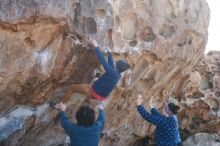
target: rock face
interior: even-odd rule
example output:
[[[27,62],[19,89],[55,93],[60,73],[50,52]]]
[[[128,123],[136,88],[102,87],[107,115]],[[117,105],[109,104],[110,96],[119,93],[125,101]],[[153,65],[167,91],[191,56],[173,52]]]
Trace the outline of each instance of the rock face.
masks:
[[[186,140],[183,144],[185,146],[197,145],[198,146],[220,146],[220,137],[217,135],[212,135],[205,133],[199,133],[197,134],[192,136]]]
[[[220,95],[219,60],[219,52],[213,52],[209,54],[198,64],[203,57],[205,47],[207,40],[209,17],[209,9],[205,0],[181,0],[177,1],[171,0],[109,0],[86,0],[82,1],[68,0],[32,0],[26,1],[0,0],[0,109],[1,113],[0,124],[0,145],[20,146],[39,145],[50,146],[67,145],[69,141],[67,136],[59,125],[57,112],[48,108],[47,102],[63,96],[71,83],[90,83],[92,79],[91,74],[93,70],[99,66],[94,50],[87,37],[95,37],[104,53],[106,48],[112,49],[115,60],[121,58],[126,59],[132,66],[131,71],[124,74],[118,86],[108,99],[107,114],[107,120],[100,145],[105,146],[131,146],[141,138],[147,136],[151,137],[155,127],[143,121],[136,111],[136,95],[141,92],[145,97],[144,102],[148,108],[150,99],[157,103],[159,111],[167,100],[169,95],[179,102],[181,109],[179,116],[182,133],[184,138],[193,133],[204,131],[217,133],[219,128],[219,99]],[[84,95],[74,94],[68,102],[68,112],[70,117],[84,101]]]
[[[181,122],[180,120],[182,130],[183,138],[187,138],[190,133],[204,132],[208,131],[212,133],[216,133],[220,134],[219,128],[220,124],[220,115],[219,94],[219,90],[216,86],[216,81],[217,83],[220,78],[216,76],[218,76],[220,72],[219,71],[219,65],[220,59],[219,61],[220,52],[209,52],[195,67],[190,74],[188,78],[184,84],[185,84],[181,90],[184,91],[184,101],[181,101],[181,105],[183,108],[179,115]]]

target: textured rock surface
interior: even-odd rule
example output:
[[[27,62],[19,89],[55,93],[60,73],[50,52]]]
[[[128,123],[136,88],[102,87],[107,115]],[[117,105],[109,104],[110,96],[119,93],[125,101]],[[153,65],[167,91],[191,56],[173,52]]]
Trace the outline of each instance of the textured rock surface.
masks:
[[[46,146],[67,145],[69,141],[59,124],[56,111],[51,110],[45,105],[48,101],[62,97],[68,87],[72,83],[88,83],[92,80],[91,71],[99,66],[93,50],[85,35],[97,39],[104,52],[107,47],[113,50],[115,59],[124,58],[131,64],[132,68],[130,73],[125,74],[115,91],[108,100],[107,115],[107,123],[100,143],[104,146],[126,146],[131,145],[140,138],[153,135],[154,126],[144,122],[136,112],[135,106],[137,93],[145,94],[145,104],[148,108],[150,99],[158,103],[159,110],[168,99],[168,96],[174,96],[182,108],[179,116],[183,137],[187,137],[193,133],[204,131],[217,133],[219,128],[219,90],[220,86],[219,69],[219,53],[215,52],[208,54],[199,65],[198,62],[202,59],[207,39],[207,31],[209,19],[209,9],[205,0],[181,0],[177,1],[171,0],[124,0],[114,1],[86,0],[82,1],[66,0],[36,0],[26,1],[0,0],[0,103],[1,116],[0,121],[0,135],[1,145],[14,146],[42,145]],[[69,117],[82,104],[85,99],[84,95],[74,94],[68,103],[68,109]]]
[[[183,137],[188,137],[190,131],[191,133],[204,132],[220,133],[219,129],[220,123],[220,116],[219,93],[218,95],[219,89],[214,86],[216,80],[219,80],[215,77],[219,75],[219,65],[220,59],[219,61],[220,52],[209,52],[195,67],[192,71],[188,79],[187,79],[183,89],[184,93],[184,101],[180,101],[183,108],[182,112],[178,115],[181,117],[181,122],[180,120],[182,131]]]
[[[190,146],[194,145],[199,146],[220,146],[220,137],[217,135],[212,135],[205,133],[199,133],[195,135],[194,135],[189,138],[183,143],[184,145],[185,146]]]

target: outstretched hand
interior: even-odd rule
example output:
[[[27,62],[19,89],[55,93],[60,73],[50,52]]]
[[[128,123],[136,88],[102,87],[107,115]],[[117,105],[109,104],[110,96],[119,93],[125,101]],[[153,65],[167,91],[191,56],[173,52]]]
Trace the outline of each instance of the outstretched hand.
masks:
[[[104,110],[105,106],[106,106],[106,102],[105,101],[101,101],[103,102],[100,102],[97,106],[98,109],[103,110]]]
[[[140,94],[136,97],[138,98],[137,101],[137,105],[141,105],[143,103],[143,99],[141,94]]]
[[[94,39],[91,40],[91,41],[94,47],[98,47],[98,44],[96,40]]]
[[[66,104],[65,104],[62,102],[61,102],[57,104],[56,103],[55,108],[56,108],[61,111],[65,111],[66,109]]]
[[[105,51],[105,52],[110,53],[112,53],[112,50],[111,49],[107,47]]]
[[[153,97],[151,97],[150,101],[149,105],[150,103],[150,108],[156,108],[157,106],[157,102],[153,100]]]

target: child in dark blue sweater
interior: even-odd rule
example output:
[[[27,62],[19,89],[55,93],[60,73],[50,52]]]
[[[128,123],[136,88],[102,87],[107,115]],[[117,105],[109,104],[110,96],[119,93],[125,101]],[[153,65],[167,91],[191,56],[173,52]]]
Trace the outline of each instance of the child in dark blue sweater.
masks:
[[[62,103],[57,104],[55,107],[60,110],[60,113],[59,113],[61,125],[70,138],[71,146],[98,146],[99,140],[104,126],[105,120],[105,114],[103,105],[100,104],[99,107],[99,115],[97,120],[95,120],[95,111],[91,108],[88,106],[84,106],[80,107],[76,114],[75,119],[76,117],[77,122],[76,124],[69,121],[69,120],[65,112],[66,106],[66,105],[61,102]]]
[[[96,41],[94,40],[92,40],[93,45],[95,48],[96,54],[99,61],[102,65],[105,70],[105,73],[97,80],[91,85],[89,84],[72,84],[72,85],[67,92],[63,98],[62,101],[66,102],[71,97],[73,92],[77,92],[80,93],[85,94],[90,97],[94,98],[100,101],[104,101],[107,97],[113,90],[115,88],[121,77],[121,73],[125,71],[130,68],[130,65],[124,61],[122,60],[120,60],[115,63],[113,59],[112,55],[109,51],[108,54],[108,60],[107,62],[103,54],[100,50]]]
[[[151,112],[146,111],[143,105],[142,104],[142,96],[139,96],[137,105],[138,103],[137,109],[141,116],[147,121],[155,125],[156,127],[156,142],[157,146],[176,146],[181,145],[181,141],[179,132],[178,127],[178,121],[176,116],[178,109],[179,111],[179,106],[177,106],[173,103],[169,103],[164,106],[164,114],[167,116],[162,115],[154,108],[151,109]]]
[[[105,73],[97,80],[96,80],[90,88],[93,97],[94,97],[99,100],[105,100],[105,99],[113,90],[115,88],[121,77],[121,73],[127,70],[130,66],[125,61],[121,60],[117,61],[115,66],[115,64],[111,53],[108,53],[108,63],[105,59],[102,53],[98,47],[96,47],[96,53],[99,60],[105,70]],[[100,97],[102,98],[99,98]]]

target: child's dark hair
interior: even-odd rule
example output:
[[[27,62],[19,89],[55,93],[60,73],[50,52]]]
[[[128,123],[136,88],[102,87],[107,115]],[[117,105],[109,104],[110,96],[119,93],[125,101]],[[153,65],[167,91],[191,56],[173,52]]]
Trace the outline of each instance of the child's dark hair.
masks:
[[[176,115],[178,111],[180,108],[180,107],[171,102],[168,104],[169,109],[172,113]]]
[[[92,126],[95,122],[95,113],[94,109],[90,108],[92,107],[87,106],[83,106],[79,108],[77,112],[75,117],[77,121],[78,124],[86,127]]]

